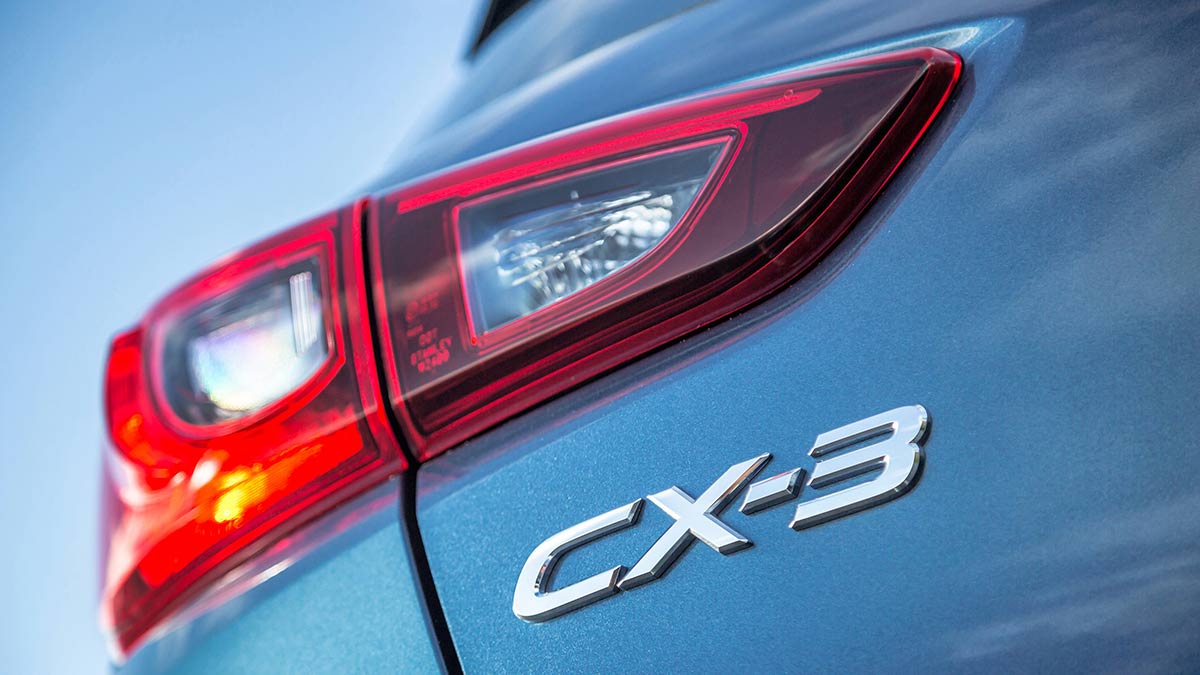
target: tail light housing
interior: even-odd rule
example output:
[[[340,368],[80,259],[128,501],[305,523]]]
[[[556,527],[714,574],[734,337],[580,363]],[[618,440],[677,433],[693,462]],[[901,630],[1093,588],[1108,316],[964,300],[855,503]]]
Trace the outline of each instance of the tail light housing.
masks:
[[[948,99],[962,71],[957,55],[922,47],[766,77],[578,128],[503,152],[313,220],[236,254],[184,283],[149,311],[139,326],[113,340],[106,377],[106,409],[110,441],[105,482],[105,572],[102,616],[121,652],[127,652],[167,617],[222,576],[338,503],[404,469],[406,456],[422,460],[596,375],[749,306],[796,279],[838,241],[892,176]]]
[[[961,71],[957,55],[925,47],[760,79],[612,119],[516,148],[383,196],[373,211],[369,239],[375,277],[375,305],[391,399],[418,458],[426,458],[591,377],[752,304],[801,275],[848,229],[903,161],[947,99]],[[640,228],[646,236],[638,249],[613,243]],[[633,206],[660,210],[659,215],[618,213]]]
[[[120,650],[127,651],[163,618],[215,579],[343,499],[403,469],[404,461],[384,416],[366,314],[359,205],[308,222],[234,256],[181,285],[150,310],[139,327],[114,339],[106,377],[106,410],[112,449],[106,467],[105,531],[106,553],[102,616]]]

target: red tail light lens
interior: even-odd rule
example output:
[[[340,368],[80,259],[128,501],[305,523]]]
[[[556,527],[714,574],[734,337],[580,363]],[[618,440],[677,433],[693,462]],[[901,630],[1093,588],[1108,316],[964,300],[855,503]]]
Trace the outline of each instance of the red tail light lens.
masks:
[[[625,116],[503,153],[381,198],[371,228],[376,311],[394,406],[419,457],[426,458],[590,377],[743,308],[787,284],[809,267],[848,229],[899,166],[950,95],[960,73],[960,59],[947,52],[927,48],[871,57],[761,80]]]
[[[107,417],[113,444],[106,486],[106,571],[102,612],[120,647],[126,650],[167,614],[214,579],[342,499],[402,468],[403,461],[384,418],[367,322],[358,207],[318,219],[268,240],[185,283],[150,311],[140,327],[116,339],[110,355],[106,387]]]

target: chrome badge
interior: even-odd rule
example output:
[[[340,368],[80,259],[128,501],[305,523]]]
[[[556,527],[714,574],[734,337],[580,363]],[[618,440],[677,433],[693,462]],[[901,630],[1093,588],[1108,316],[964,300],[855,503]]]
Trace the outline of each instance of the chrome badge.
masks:
[[[527,622],[544,622],[615,594],[653,581],[663,575],[696,539],[725,556],[752,546],[752,542],[722,520],[721,515],[771,459],[769,452],[731,466],[696,499],[674,486],[645,498],[673,518],[674,522],[629,570],[619,565],[559,589],[548,588],[555,568],[563,554],[637,523],[644,503],[642,498],[584,521],[549,537],[533,550],[520,572],[513,598],[513,612]],[[757,514],[798,498],[806,487],[818,495],[797,504],[789,526],[798,531],[876,506],[906,494],[918,480],[924,456],[921,444],[928,427],[929,415],[923,406],[911,404],[820,434],[808,454],[817,461],[808,479],[801,467],[749,484],[739,510],[744,515]],[[878,471],[872,479],[843,486],[848,480]]]

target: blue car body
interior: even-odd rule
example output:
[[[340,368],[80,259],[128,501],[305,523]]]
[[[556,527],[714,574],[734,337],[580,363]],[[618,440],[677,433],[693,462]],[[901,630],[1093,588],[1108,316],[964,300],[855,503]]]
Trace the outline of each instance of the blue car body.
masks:
[[[1200,364],[1200,69],[1200,6],[1195,3],[735,1],[645,3],[617,0],[600,3],[531,2],[485,41],[461,84],[423,134],[367,192],[378,195],[448,167],[571,127],[761,75],[859,54],[923,45],[955,51],[965,62],[962,83],[926,138],[846,238],[798,282],[754,308],[579,387],[462,445],[325,517],[353,523],[319,538],[296,564],[226,601],[197,611],[133,655],[118,671],[522,671],[623,672],[652,670],[833,672],[1045,670],[1180,672],[1200,669],[1200,460],[1194,431]],[[749,517],[731,507],[723,519],[754,543],[732,556],[693,544],[663,579],[544,623],[528,624],[512,614],[514,583],[531,550],[555,531],[673,485],[697,496],[731,465],[766,452],[775,456],[763,475],[812,462],[807,453],[818,433],[911,403],[930,411],[923,472],[912,493],[885,505],[799,533],[788,528],[786,508]],[[672,521],[649,504],[638,524],[570,554],[558,574],[567,582],[619,564],[631,566]]]

